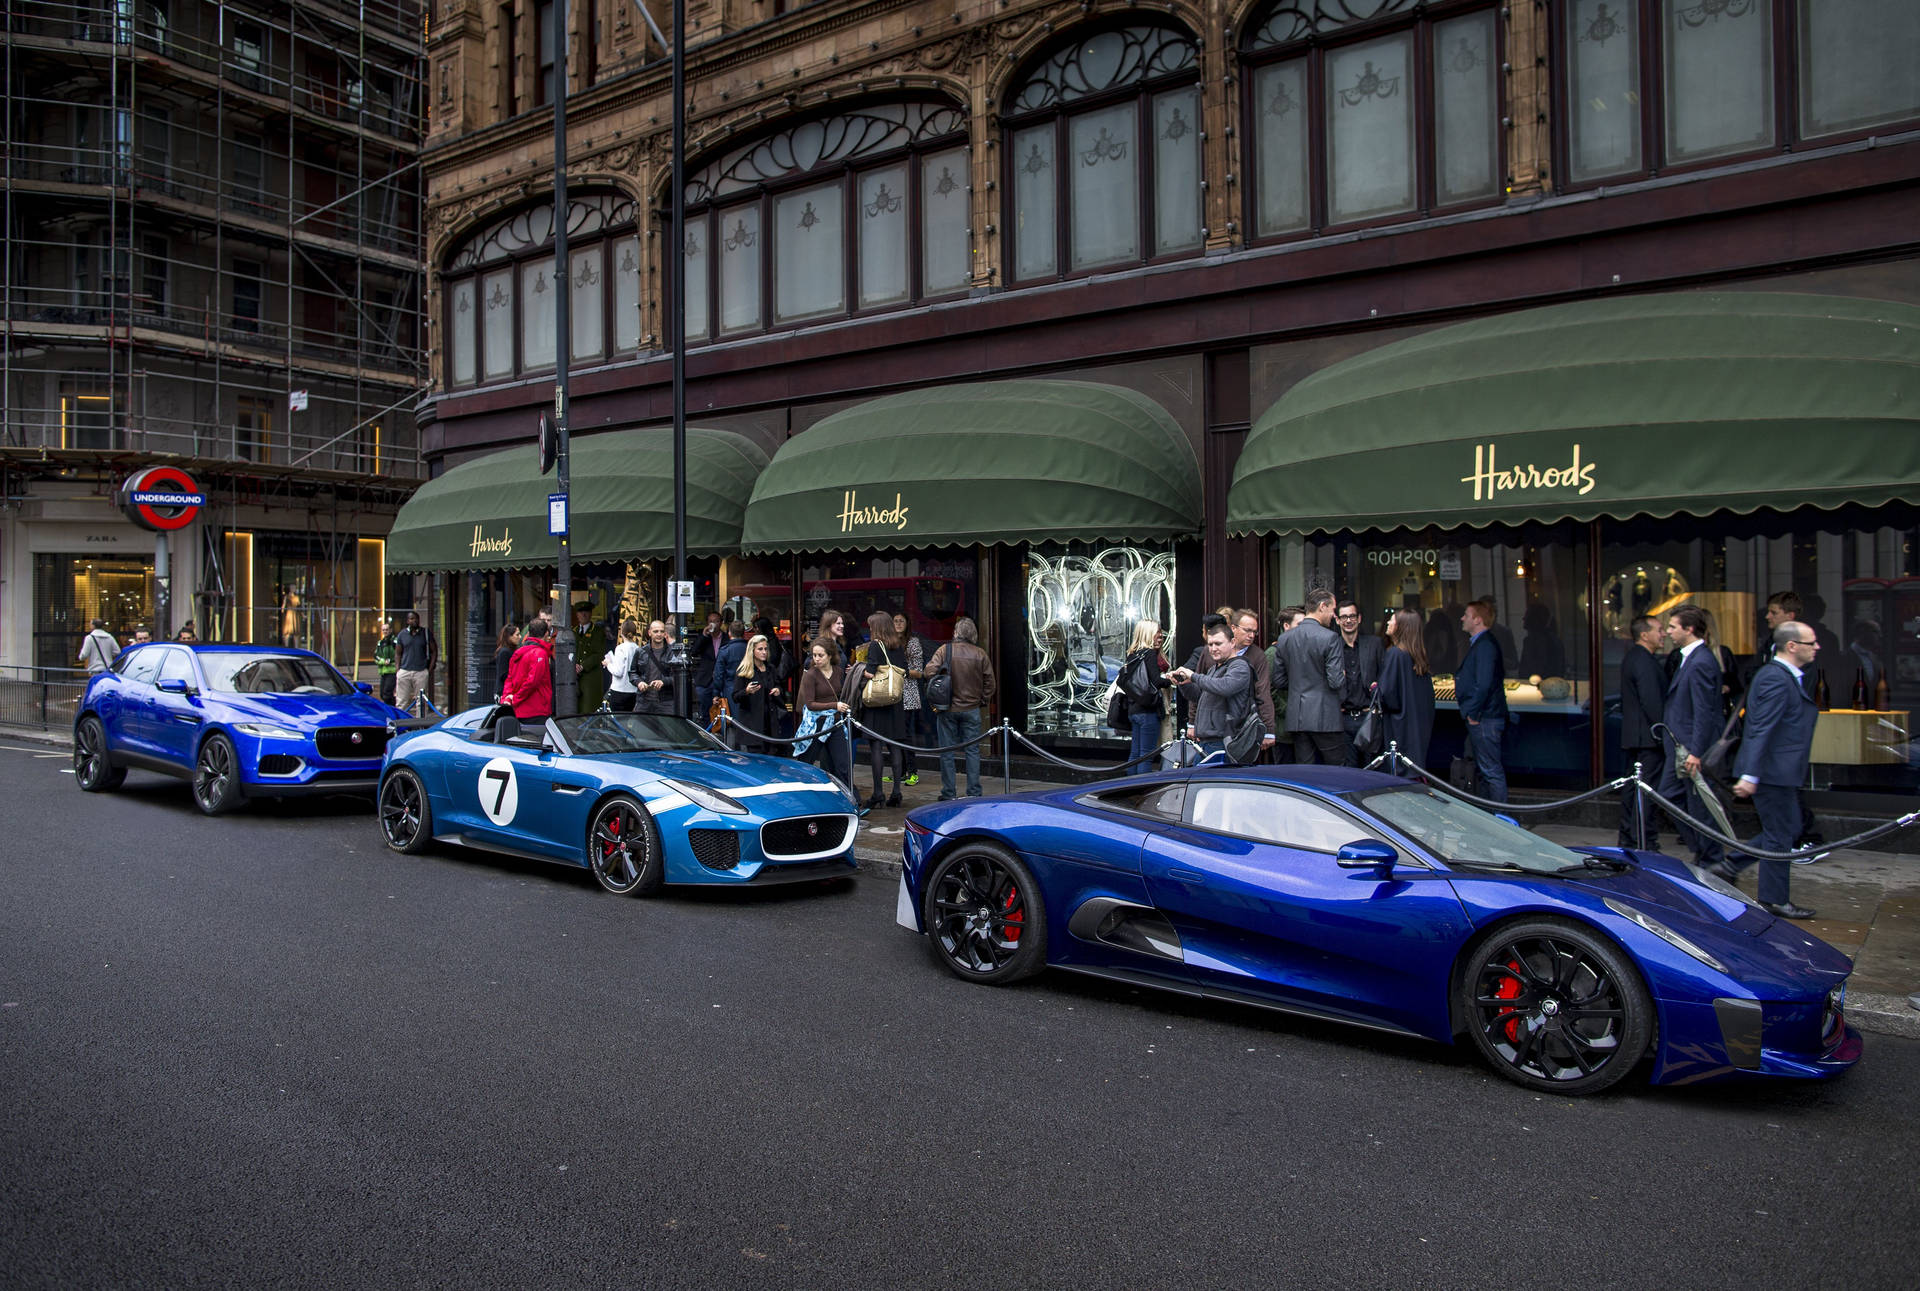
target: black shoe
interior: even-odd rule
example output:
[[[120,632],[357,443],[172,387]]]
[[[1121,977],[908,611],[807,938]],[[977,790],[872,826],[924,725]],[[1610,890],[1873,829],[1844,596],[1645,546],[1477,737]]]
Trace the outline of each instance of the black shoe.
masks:
[[[1710,873],[1728,883],[1736,883],[1740,872],[1730,863],[1723,860],[1705,868]]]
[[[902,795],[897,792],[890,794],[886,801],[886,806],[891,807],[898,807],[902,805]]]
[[[1770,913],[1781,918],[1793,920],[1812,920],[1815,916],[1815,910],[1788,902],[1763,903],[1763,908]]]
[[[870,811],[882,805],[884,800],[880,794],[874,794],[866,800],[865,805],[866,810]]]

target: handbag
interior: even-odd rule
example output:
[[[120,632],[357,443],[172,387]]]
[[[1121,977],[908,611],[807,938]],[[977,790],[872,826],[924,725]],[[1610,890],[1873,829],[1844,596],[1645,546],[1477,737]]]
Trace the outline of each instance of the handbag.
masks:
[[[1376,694],[1356,730],[1353,738],[1356,752],[1363,761],[1370,761],[1379,754],[1384,744],[1384,717]]]
[[[1250,705],[1248,713],[1230,734],[1225,742],[1225,750],[1230,760],[1237,765],[1250,765],[1258,755],[1267,733],[1256,708]]]
[[[1107,722],[1110,729],[1119,734],[1131,734],[1132,729],[1130,712],[1131,706],[1130,698],[1117,682],[1109,685],[1107,696]]]
[[[864,707],[871,708],[887,707],[899,704],[902,699],[907,670],[899,666],[886,663],[872,668],[861,693],[861,702]]]
[[[1452,787],[1466,793],[1476,793],[1478,788],[1477,764],[1471,756],[1454,756],[1449,763],[1448,782]]]

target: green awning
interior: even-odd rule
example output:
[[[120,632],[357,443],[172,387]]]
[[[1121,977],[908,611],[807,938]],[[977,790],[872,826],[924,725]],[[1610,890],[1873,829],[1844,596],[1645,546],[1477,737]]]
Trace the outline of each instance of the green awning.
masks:
[[[1596,300],[1519,312],[1435,330],[1334,365],[1301,381],[1255,422],[1242,451],[1227,500],[1230,534],[1435,527],[1810,506],[1875,505],[1920,494],[1920,307],[1854,298],[1772,293],[1690,293]]]
[[[832,415],[781,446],[754,489],[744,523],[744,549],[753,553],[1077,540],[1163,541],[1198,531],[1202,497],[1196,455],[1184,432],[1166,411],[1143,394],[1109,385],[1058,380],[1011,380],[939,387],[882,397]]]
[[[557,564],[557,539],[548,535],[547,498],[557,487],[557,475],[539,475],[537,446],[530,443],[460,464],[422,486],[400,510],[388,538],[387,565],[393,571],[483,570],[551,566]],[[655,427],[578,436],[571,441],[570,550],[573,561],[657,558],[673,553],[673,453],[671,428]],[[739,551],[742,513],[767,456],[749,440],[724,431],[687,427],[687,548],[693,554],[735,554]]]

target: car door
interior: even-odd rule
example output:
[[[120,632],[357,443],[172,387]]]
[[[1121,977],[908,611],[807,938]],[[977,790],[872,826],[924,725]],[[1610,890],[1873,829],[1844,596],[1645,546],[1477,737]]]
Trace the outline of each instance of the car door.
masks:
[[[164,649],[152,696],[152,742],[158,756],[181,766],[190,765],[197,745],[198,734],[205,715],[200,693],[200,683],[189,651],[171,647]],[[170,682],[180,682],[187,688],[186,693],[170,693],[163,687]]]
[[[559,838],[552,800],[555,754],[529,739],[504,743],[475,738],[463,740],[446,752],[442,768],[449,811],[445,819],[436,823],[436,834],[459,832],[480,844],[580,861],[584,855],[582,841]]]
[[[1339,868],[1334,853],[1346,842],[1379,835],[1379,830],[1324,799],[1272,785],[1197,779],[1189,787],[1183,820],[1156,832],[1143,851],[1143,869],[1152,898],[1173,920],[1182,937],[1187,964],[1204,989],[1430,1035],[1444,1028],[1451,956],[1470,927],[1451,886],[1402,847],[1405,876],[1382,880],[1372,871]]]
[[[116,752],[129,752],[145,756],[153,756],[153,747],[149,731],[152,720],[153,685],[157,678],[160,662],[160,650],[149,646],[128,652],[118,685],[112,687],[111,697],[103,684],[98,710],[110,749]]]

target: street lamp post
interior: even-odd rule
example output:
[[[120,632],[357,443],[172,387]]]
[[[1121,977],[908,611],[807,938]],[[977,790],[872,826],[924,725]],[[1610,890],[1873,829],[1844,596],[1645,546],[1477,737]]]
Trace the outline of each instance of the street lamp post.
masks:
[[[553,204],[554,250],[556,381],[554,393],[554,421],[558,493],[562,500],[562,524],[558,539],[554,644],[552,663],[554,714],[565,717],[577,713],[578,695],[572,609],[570,554],[570,410],[569,406],[570,326],[570,267],[568,241],[567,142],[566,106],[568,87],[567,31],[569,3],[559,0],[553,5],[553,82],[555,175]]]

